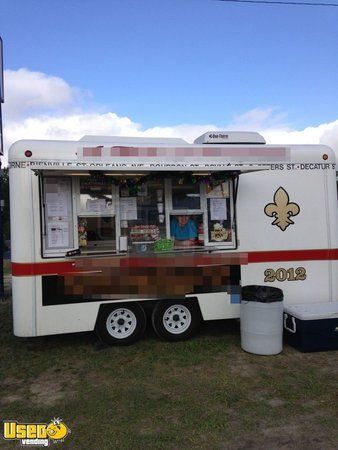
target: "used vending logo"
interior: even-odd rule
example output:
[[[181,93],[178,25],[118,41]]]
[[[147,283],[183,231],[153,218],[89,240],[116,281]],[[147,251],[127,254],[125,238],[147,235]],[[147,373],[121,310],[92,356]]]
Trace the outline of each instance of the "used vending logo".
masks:
[[[3,436],[5,440],[19,440],[22,446],[42,446],[47,447],[51,445],[51,443],[63,442],[67,436],[72,432],[63,421],[61,418],[55,418],[49,423],[19,423],[16,421],[4,421],[4,427]]]

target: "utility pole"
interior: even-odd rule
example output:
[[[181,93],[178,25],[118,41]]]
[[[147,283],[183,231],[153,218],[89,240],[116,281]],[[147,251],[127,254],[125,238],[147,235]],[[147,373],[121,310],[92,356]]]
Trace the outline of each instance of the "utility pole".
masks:
[[[3,149],[2,116],[2,104],[4,101],[4,93],[3,70],[3,43],[0,35],[0,175],[0,213],[0,301],[4,300],[4,270],[3,252],[4,250],[3,245],[4,241],[3,230],[3,208],[4,204],[3,195],[3,178],[1,157],[3,156]]]

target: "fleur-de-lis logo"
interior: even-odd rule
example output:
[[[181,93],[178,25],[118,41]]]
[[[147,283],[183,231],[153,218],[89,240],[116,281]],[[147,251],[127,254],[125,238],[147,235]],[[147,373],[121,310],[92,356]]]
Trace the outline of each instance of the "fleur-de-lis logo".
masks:
[[[298,204],[294,203],[289,203],[289,196],[283,187],[279,187],[276,191],[274,195],[274,203],[270,203],[265,206],[264,211],[267,216],[274,217],[275,219],[272,223],[272,225],[277,225],[284,232],[288,226],[295,223],[290,219],[291,216],[295,216],[299,214],[300,208]]]

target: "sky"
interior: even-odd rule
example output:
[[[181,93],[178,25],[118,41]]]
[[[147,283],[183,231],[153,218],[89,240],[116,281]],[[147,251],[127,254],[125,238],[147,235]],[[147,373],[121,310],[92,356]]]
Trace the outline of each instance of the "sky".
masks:
[[[211,130],[254,130],[262,133],[268,143],[322,143],[330,145],[338,152],[338,7],[329,7],[240,3],[210,0],[0,0],[0,35],[3,40],[5,101],[3,105],[4,150],[18,139],[78,139],[87,134],[102,135],[181,137],[191,142],[202,133]]]

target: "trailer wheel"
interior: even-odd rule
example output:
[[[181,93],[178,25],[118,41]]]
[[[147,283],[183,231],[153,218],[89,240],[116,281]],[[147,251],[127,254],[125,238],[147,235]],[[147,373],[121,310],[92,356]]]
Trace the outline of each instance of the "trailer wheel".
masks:
[[[105,342],[110,345],[129,345],[135,342],[141,338],[146,328],[146,316],[144,310],[138,303],[127,304],[118,304],[104,306],[99,313],[96,325],[96,331],[99,337]]]
[[[156,333],[161,339],[169,341],[179,341],[187,339],[191,337],[197,329],[201,321],[201,317],[199,309],[196,303],[188,300],[174,301],[167,301],[163,300],[163,301],[158,302],[153,311],[152,316],[152,321],[153,327]]]

